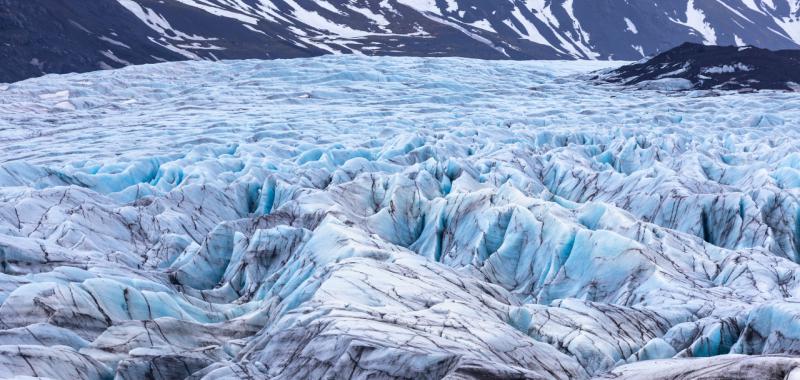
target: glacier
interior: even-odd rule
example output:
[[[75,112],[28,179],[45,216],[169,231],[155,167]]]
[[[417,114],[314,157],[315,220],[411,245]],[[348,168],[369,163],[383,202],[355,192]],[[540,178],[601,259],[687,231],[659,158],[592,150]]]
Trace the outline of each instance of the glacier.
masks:
[[[92,379],[425,379],[590,379],[800,378],[800,122],[800,95],[776,91],[746,93],[634,89],[588,81],[594,72],[620,66],[621,62],[490,62],[470,59],[328,56],[296,60],[163,63],[81,74],[49,75],[0,87],[0,378]]]

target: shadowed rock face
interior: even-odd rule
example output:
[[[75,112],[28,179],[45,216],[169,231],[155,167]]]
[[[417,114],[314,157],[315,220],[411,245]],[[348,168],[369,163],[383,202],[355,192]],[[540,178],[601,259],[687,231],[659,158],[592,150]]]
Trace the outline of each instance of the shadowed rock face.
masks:
[[[772,51],[749,46],[744,47],[726,46],[706,46],[698,44],[686,43],[645,61],[625,66],[602,75],[603,80],[641,87],[663,87],[667,88],[671,85],[678,90],[696,89],[701,90],[762,90],[766,89],[800,91],[800,50],[786,50]]]
[[[596,59],[635,60],[664,51],[686,41],[716,45],[752,45],[774,49],[798,48],[800,44],[796,26],[800,19],[800,7],[795,0],[748,1],[734,0],[705,1],[673,0],[650,1],[582,0],[527,1],[517,0],[364,0],[342,1],[292,0],[129,0],[56,1],[0,0],[0,82],[11,82],[48,73],[80,72],[162,61],[308,57],[326,54],[355,54],[393,56],[454,56],[488,59]]]
[[[766,92],[703,97],[587,84],[576,76],[613,66],[613,62],[488,62],[472,60],[340,56],[293,60],[166,63],[75,75],[54,75],[0,87],[0,210],[0,378],[14,375],[61,379],[438,379],[741,378],[782,379],[798,371],[800,348],[800,228],[800,99],[794,93]]]

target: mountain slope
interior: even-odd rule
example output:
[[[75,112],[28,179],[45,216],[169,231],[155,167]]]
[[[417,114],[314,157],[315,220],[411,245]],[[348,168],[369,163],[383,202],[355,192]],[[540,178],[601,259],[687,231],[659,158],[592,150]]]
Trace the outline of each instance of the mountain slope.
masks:
[[[362,0],[340,1],[290,0],[101,0],[90,2],[64,2],[17,0],[0,0],[0,83],[52,72],[84,71],[165,60],[247,58],[283,58],[312,56],[334,53],[357,53],[371,55],[452,56],[494,59],[604,59],[633,60],[673,47],[685,41],[725,45],[751,45],[774,49],[797,48],[800,41],[800,0],[665,0],[658,3],[622,0]]]
[[[627,65],[598,76],[600,80],[640,87],[677,87],[682,89],[711,90],[735,90],[744,91],[766,89],[800,91],[800,50],[782,50],[774,51],[747,46],[743,47],[733,47],[709,46],[698,44],[686,43],[659,54],[648,60]]]

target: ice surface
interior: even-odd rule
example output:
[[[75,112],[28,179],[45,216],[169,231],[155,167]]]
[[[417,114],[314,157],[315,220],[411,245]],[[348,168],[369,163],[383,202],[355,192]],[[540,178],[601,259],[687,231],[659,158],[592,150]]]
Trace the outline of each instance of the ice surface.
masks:
[[[9,85],[0,100],[0,375],[117,379],[322,378],[691,378],[695,376],[780,379],[800,374],[799,278],[800,95],[767,91],[750,94],[680,92],[591,85],[582,74],[620,64],[612,62],[489,62],[461,59],[327,57],[299,60],[170,63],[77,75],[50,76]]]

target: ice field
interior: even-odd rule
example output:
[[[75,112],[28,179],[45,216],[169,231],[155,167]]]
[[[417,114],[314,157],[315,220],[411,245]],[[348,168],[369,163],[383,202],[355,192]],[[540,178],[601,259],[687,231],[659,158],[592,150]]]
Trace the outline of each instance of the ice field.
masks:
[[[451,58],[327,57],[293,60],[164,63],[82,74],[53,75],[0,86],[0,377],[27,376],[57,379],[340,379],[603,378],[626,379],[725,378],[800,379],[800,99],[800,94],[768,91],[748,94],[643,90],[590,82],[591,72],[618,66],[620,62],[496,62]]]

